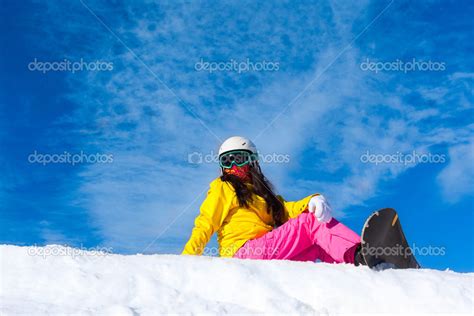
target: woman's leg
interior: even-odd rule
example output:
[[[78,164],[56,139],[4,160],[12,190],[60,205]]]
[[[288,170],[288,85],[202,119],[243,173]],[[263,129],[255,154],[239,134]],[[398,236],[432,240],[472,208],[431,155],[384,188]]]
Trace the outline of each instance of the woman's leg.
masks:
[[[318,259],[325,262],[345,263],[353,263],[355,250],[360,242],[360,237],[350,229],[334,219],[327,223],[320,223],[312,213],[304,212],[296,218],[288,220],[285,224],[259,238],[248,241],[234,256],[238,258],[259,259],[279,259],[311,261]]]
[[[322,249],[318,246],[314,245],[307,248],[291,258],[291,260],[296,261],[311,261],[313,262],[320,258]]]
[[[313,261],[319,260],[326,263],[336,263],[336,261],[319,246],[317,245],[313,245],[302,251],[302,252],[291,258],[291,260],[296,261],[310,261],[315,262]],[[350,260],[346,261],[350,263]]]

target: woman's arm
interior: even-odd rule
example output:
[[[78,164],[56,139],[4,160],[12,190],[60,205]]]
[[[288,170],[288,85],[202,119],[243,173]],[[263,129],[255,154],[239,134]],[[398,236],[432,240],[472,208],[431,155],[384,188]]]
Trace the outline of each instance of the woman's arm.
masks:
[[[288,218],[295,218],[308,208],[308,204],[310,200],[313,196],[320,195],[318,194],[312,194],[300,200],[296,201],[287,201],[282,198],[284,197],[278,196],[280,200],[284,205],[286,216]]]
[[[200,208],[200,213],[196,218],[194,227],[191,236],[185,246],[182,254],[195,255],[201,255],[204,250],[204,248],[209,241],[213,233],[219,229],[232,206],[235,194],[232,188],[227,182],[223,182],[218,178],[212,182],[206,198]]]

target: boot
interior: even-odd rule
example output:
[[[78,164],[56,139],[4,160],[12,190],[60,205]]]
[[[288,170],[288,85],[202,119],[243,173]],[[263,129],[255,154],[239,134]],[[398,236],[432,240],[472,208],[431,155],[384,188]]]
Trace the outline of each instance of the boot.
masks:
[[[361,244],[359,244],[356,249],[354,256],[354,264],[355,266],[364,265],[364,266],[367,265],[367,264],[363,256],[361,251],[362,247]]]

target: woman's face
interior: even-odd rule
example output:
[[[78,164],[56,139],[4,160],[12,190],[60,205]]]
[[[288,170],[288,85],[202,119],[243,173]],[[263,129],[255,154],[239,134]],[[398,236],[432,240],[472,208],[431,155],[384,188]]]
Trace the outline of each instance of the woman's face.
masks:
[[[231,168],[225,169],[224,170],[225,173],[234,175],[242,179],[243,180],[249,180],[250,174],[250,166],[251,165],[247,164],[240,167],[235,165],[234,164]]]

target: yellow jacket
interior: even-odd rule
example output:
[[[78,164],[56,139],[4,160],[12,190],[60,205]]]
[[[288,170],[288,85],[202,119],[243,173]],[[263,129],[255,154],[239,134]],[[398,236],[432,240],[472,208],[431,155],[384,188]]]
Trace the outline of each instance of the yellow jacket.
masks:
[[[232,257],[237,251],[246,241],[260,237],[273,229],[273,217],[267,213],[267,206],[265,200],[258,195],[254,195],[253,199],[248,208],[239,206],[238,200],[234,188],[230,183],[222,181],[219,177],[211,182],[207,196],[200,209],[200,213],[195,220],[195,224],[191,236],[186,244],[182,254],[198,255],[202,254],[213,233],[217,231],[219,247],[219,253],[221,257]],[[285,220],[296,217],[306,209],[310,198],[315,195],[311,195],[301,200],[293,202],[288,202],[279,197],[284,205],[285,211]]]

